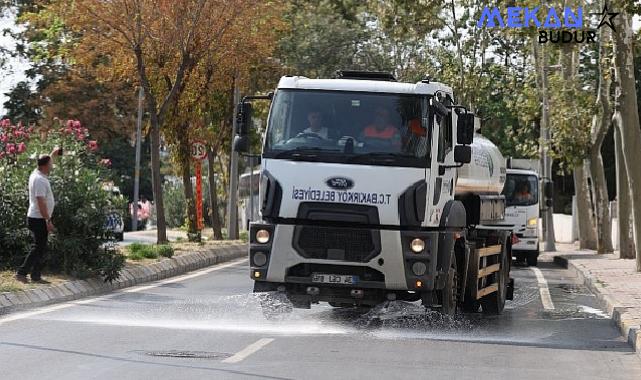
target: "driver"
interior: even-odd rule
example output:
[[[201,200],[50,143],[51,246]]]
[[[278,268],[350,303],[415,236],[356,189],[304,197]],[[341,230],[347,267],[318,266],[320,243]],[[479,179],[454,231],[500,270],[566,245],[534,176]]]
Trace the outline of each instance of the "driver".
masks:
[[[374,119],[369,125],[365,127],[360,137],[369,138],[390,140],[392,139],[397,140],[401,137],[398,128],[391,123],[390,118],[390,110],[384,107],[378,107],[375,112]]]
[[[323,121],[322,114],[318,109],[313,109],[308,113],[307,118],[309,125],[309,127],[304,130],[303,129],[303,133],[308,133],[315,134],[324,139],[328,139],[329,132],[327,128],[323,126]]]

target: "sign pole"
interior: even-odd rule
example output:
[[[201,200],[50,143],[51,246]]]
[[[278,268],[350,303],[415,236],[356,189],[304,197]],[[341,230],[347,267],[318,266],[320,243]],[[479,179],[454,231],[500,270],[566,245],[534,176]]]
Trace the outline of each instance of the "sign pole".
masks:
[[[191,147],[192,151],[191,156],[194,161],[195,174],[196,178],[196,198],[195,202],[196,214],[196,226],[197,230],[202,231],[204,228],[203,213],[202,206],[203,208],[202,187],[202,162],[207,156],[207,148],[205,143],[201,141],[193,141]]]
[[[197,226],[196,226],[199,231],[202,231],[204,227],[203,218],[203,213],[202,206],[203,208],[202,187],[202,172],[201,168],[202,166],[200,160],[195,160],[194,163],[195,167],[196,183],[196,212]]]

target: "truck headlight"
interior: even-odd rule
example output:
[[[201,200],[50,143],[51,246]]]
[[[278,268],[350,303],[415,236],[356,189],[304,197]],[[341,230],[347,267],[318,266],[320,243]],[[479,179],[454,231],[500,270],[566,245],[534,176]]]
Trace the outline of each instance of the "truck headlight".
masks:
[[[270,238],[270,232],[264,229],[262,229],[257,231],[255,237],[257,242],[261,244],[265,244],[265,243],[269,242]]]
[[[423,251],[425,248],[425,243],[422,239],[418,238],[414,238],[416,239],[413,239],[410,245],[411,250],[415,253],[419,253]]]
[[[532,228],[537,226],[538,224],[538,217],[534,217],[529,219],[528,219],[527,223],[527,227],[528,227]]]

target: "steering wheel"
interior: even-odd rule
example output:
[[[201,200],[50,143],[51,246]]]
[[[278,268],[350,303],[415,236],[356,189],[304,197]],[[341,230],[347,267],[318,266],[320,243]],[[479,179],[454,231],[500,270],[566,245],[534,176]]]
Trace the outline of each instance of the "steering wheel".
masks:
[[[307,132],[301,132],[294,137],[299,138],[314,138],[318,139],[325,140],[324,138],[319,135],[315,133]]]

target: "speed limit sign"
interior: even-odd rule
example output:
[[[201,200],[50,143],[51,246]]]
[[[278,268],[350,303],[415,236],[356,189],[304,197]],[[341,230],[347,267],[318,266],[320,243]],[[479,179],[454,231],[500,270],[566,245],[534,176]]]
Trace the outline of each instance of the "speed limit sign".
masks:
[[[207,156],[207,148],[205,143],[201,141],[195,141],[192,143],[191,150],[191,155],[192,159],[197,160],[204,160]]]

